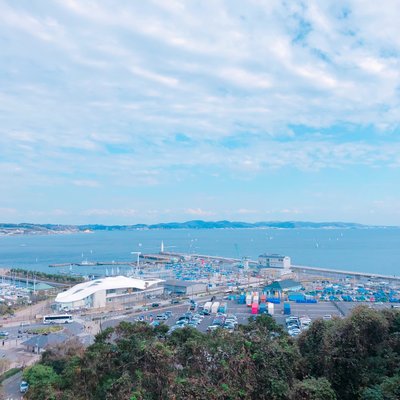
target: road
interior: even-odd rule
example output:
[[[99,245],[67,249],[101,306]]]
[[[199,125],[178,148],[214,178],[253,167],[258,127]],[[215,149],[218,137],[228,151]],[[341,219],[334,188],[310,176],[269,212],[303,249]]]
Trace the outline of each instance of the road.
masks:
[[[20,394],[19,387],[22,380],[22,372],[20,372],[15,375],[5,380],[2,385],[1,392],[1,399],[6,400],[20,400],[24,397]]]

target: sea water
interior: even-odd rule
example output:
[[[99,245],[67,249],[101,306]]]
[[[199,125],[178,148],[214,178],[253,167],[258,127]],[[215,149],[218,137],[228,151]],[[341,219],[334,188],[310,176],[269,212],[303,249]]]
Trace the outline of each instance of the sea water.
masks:
[[[152,253],[159,252],[162,240],[165,251],[191,253],[240,258],[245,256],[255,260],[261,253],[277,253],[290,256],[293,264],[400,276],[400,229],[392,228],[368,229],[253,229],[155,230],[115,231],[97,231],[89,233],[50,235],[0,236],[0,267],[15,267],[52,273],[68,272],[67,268],[49,268],[49,264],[103,261],[136,261],[137,255],[131,252]],[[105,266],[73,266],[72,272],[85,273],[105,273]]]

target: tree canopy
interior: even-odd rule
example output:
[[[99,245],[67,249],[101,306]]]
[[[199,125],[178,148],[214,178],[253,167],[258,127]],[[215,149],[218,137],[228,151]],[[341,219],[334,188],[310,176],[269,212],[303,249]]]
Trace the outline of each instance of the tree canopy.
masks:
[[[69,350],[64,346],[44,353],[41,363],[29,368],[24,375],[30,384],[26,399],[93,400],[211,399],[328,400],[373,399],[392,400],[400,398],[400,312],[396,310],[377,311],[362,306],[355,309],[348,318],[328,321],[317,320],[296,339],[290,338],[271,316],[263,315],[232,333],[222,330],[204,334],[190,328],[183,328],[168,335],[164,326],[153,328],[143,322],[134,323],[122,322],[116,327],[107,329],[97,336],[95,342],[85,350],[75,344]]]

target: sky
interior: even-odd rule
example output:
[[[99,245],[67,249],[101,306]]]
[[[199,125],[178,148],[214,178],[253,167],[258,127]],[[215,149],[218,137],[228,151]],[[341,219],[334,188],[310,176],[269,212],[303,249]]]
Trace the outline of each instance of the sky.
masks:
[[[347,221],[371,224],[400,225],[400,9],[397,0],[326,0],[322,1],[270,0],[150,0],[144,1],[112,0],[0,0],[0,222],[135,224],[199,219],[212,220],[270,221],[275,220]]]

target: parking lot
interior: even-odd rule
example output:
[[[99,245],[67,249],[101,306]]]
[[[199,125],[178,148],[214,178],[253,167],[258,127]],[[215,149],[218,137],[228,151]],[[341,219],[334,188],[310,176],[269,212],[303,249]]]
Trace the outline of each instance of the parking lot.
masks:
[[[310,304],[290,302],[291,308],[291,315],[299,317],[305,315],[309,317],[312,321],[325,316],[340,317],[349,315],[354,307],[363,304],[378,309],[389,308],[390,304],[362,303],[348,303],[344,302],[336,303],[337,307],[333,302],[322,302]],[[157,315],[170,311],[172,315],[167,320],[159,322],[170,327],[174,325],[182,315],[188,311],[190,306],[189,301],[178,305],[172,305],[163,307],[151,308],[147,311],[128,315],[118,315],[106,320],[102,323],[102,329],[111,326],[116,326],[119,322],[123,321],[136,322],[139,318],[149,323],[156,320]],[[232,314],[236,316],[238,324],[248,324],[248,319],[251,315],[251,308],[243,304],[239,304],[236,302],[223,299],[223,296],[217,296],[215,300],[221,302],[223,301],[227,303],[227,314]],[[283,314],[283,303],[274,305],[274,317],[279,324],[286,326],[285,321],[286,315]],[[206,332],[208,326],[212,324],[216,314],[205,316],[199,325],[197,325],[197,329],[202,332]],[[207,298],[197,302],[198,306],[202,306],[211,299]]]

